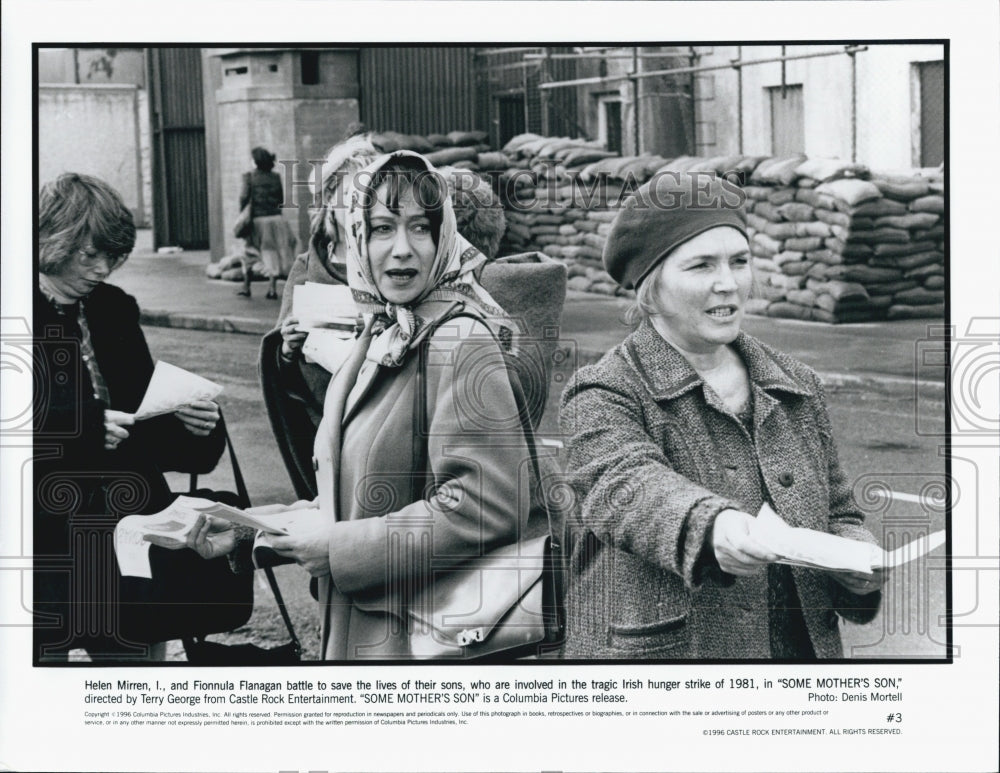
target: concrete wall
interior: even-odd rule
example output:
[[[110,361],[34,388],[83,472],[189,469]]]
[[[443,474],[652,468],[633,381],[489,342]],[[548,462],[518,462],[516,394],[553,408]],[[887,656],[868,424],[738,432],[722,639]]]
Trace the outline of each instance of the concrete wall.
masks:
[[[274,170],[285,177],[285,215],[303,246],[308,238],[311,196],[307,186],[314,172],[308,161],[323,159],[327,150],[344,136],[348,125],[359,120],[357,57],[353,51],[323,50],[320,55],[320,84],[301,84],[300,53],[284,50],[228,51],[209,52],[204,65],[214,71],[205,78],[221,84],[212,95],[213,105],[206,105],[206,132],[217,132],[206,140],[210,183],[217,179],[217,192],[210,190],[210,209],[214,199],[218,212],[212,216],[211,247],[213,259],[240,251],[243,244],[232,236],[232,225],[239,213],[239,196],[243,174],[253,168],[250,150],[259,145],[267,148],[279,158]]]
[[[132,84],[145,88],[145,58],[143,49],[129,48],[43,48],[38,51],[39,83],[59,83],[72,84],[95,83],[111,83]]]
[[[942,45],[874,45],[856,55],[857,69],[856,160],[876,169],[904,169],[912,166],[912,137],[914,129],[911,98],[912,63],[943,60]],[[696,128],[699,155],[719,155],[739,153],[769,155],[772,147],[769,87],[781,86],[781,64],[776,62],[742,68],[742,148],[740,141],[738,104],[740,91],[738,74],[732,68],[703,73],[696,78]],[[805,153],[811,157],[851,158],[851,60],[846,54],[826,57],[785,62],[785,83],[803,85],[804,109]],[[780,57],[781,46],[717,46],[700,50],[699,65],[724,64],[739,56],[744,60]],[[839,47],[828,44],[786,47],[787,55],[833,50]]]
[[[148,194],[144,192],[142,169],[142,140],[140,134],[140,104],[139,89],[133,85],[39,85],[38,90],[38,105],[39,179],[42,184],[67,171],[90,174],[101,178],[118,190],[140,226],[148,224],[147,210]]]

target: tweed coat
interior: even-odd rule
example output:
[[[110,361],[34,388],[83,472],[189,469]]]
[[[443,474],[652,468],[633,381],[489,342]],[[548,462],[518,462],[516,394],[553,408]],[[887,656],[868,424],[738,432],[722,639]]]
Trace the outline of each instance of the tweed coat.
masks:
[[[404,599],[409,590],[432,581],[433,573],[528,535],[530,458],[500,347],[482,321],[462,316],[443,323],[429,335],[426,368],[419,367],[420,348],[411,349],[400,368],[389,368],[365,360],[354,377],[371,339],[365,332],[359,339],[352,354],[330,383],[315,446],[321,516],[333,522],[329,544],[329,574],[320,578],[319,591],[322,625],[322,657],[331,660],[407,657],[409,631],[394,618],[377,611],[365,611],[374,599]],[[417,378],[426,374],[426,405],[420,405]],[[429,469],[417,470],[421,456]]]
[[[752,432],[747,429],[674,348],[646,323],[594,365],[579,370],[562,395],[560,420],[568,441],[568,474],[578,501],[567,597],[568,632],[565,656],[576,658],[711,658],[745,659],[770,657],[766,573],[737,578],[720,570],[710,545],[711,527],[718,512],[731,507],[755,514],[765,498],[788,524],[874,542],[852,500],[850,489],[839,464],[820,382],[812,369],[741,332],[733,345],[748,369],[753,395]],[[823,572],[793,567],[792,573],[812,647],[819,658],[842,657],[838,619],[864,623],[876,615],[881,592],[857,597]]]

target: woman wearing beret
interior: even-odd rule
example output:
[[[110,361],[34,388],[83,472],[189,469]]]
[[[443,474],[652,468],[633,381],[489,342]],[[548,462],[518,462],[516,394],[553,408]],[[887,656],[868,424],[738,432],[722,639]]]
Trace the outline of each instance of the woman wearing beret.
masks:
[[[879,609],[882,575],[830,573],[774,563],[777,557],[754,538],[754,517],[765,502],[790,525],[872,542],[838,461],[820,381],[810,368],[740,331],[753,275],[740,189],[713,175],[658,175],[625,204],[613,225],[603,254],[607,270],[623,288],[637,290],[632,314],[637,329],[596,364],[579,370],[563,394],[560,417],[568,442],[568,472],[578,499],[577,539],[571,557],[566,658],[818,659],[843,657],[838,621],[868,622]]]
[[[206,473],[214,469],[225,444],[216,402],[199,400],[172,413],[137,422],[133,419],[155,368],[139,324],[137,300],[104,281],[125,262],[135,243],[134,219],[116,191],[98,178],[69,173],[44,186],[39,193],[38,236],[39,244],[38,281],[33,304],[35,385],[34,538],[35,564],[34,580],[36,661],[65,660],[69,649],[86,647],[92,659],[140,658],[143,649],[123,639],[114,601],[121,581],[112,552],[106,550],[114,523],[125,514],[158,512],[174,500],[162,472],[169,470]],[[154,644],[147,656],[161,660],[166,648]]]

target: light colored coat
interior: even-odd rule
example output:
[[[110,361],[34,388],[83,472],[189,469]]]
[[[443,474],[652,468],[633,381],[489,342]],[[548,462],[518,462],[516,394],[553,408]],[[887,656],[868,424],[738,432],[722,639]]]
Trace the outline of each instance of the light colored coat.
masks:
[[[323,515],[334,522],[329,543],[330,575],[320,578],[319,595],[323,628],[323,658],[332,660],[406,657],[410,632],[389,615],[361,610],[351,599],[400,598],[431,580],[435,572],[519,539],[526,528],[529,510],[530,457],[518,417],[518,410],[500,347],[484,323],[463,315],[445,322],[429,335],[426,370],[420,369],[417,349],[411,349],[401,368],[387,368],[366,360],[354,380],[352,362],[364,356],[370,338],[361,336],[350,359],[331,382],[315,445],[320,504]],[[426,420],[419,420],[417,377],[426,373]],[[433,487],[421,493],[422,477],[414,459],[424,455]]]
[[[742,333],[733,344],[748,369],[754,397],[752,436],[677,351],[648,325],[643,325],[595,365],[579,370],[563,394],[560,419],[568,441],[568,472],[579,502],[578,539],[572,554],[568,598],[568,637],[564,655],[573,658],[769,658],[766,573],[738,579],[721,571],[711,555],[710,532],[716,514],[730,507],[756,514],[766,496],[778,514],[792,525],[874,542],[854,504],[837,456],[820,382],[813,370]],[[842,657],[838,618],[867,623],[876,614],[881,595],[854,596],[825,573],[795,567],[792,571],[811,643],[818,658]]]

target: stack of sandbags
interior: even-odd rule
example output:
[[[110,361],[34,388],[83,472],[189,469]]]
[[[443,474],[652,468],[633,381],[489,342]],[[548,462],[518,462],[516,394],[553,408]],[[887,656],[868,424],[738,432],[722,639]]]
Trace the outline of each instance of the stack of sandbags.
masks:
[[[477,131],[453,131],[446,134],[413,135],[390,131],[373,133],[371,139],[374,145],[386,153],[398,150],[410,150],[423,154],[437,167],[449,166],[457,168],[476,170],[497,170],[506,169],[510,164],[505,154],[492,151],[487,143],[488,137],[487,132]]]
[[[869,177],[866,168],[832,160],[803,161],[795,168],[791,159],[780,162],[759,164],[746,188],[751,241],[761,292],[752,309],[773,316],[828,322],[943,315],[943,227],[940,220],[945,205],[935,180],[920,176]],[[754,184],[768,182],[768,176],[778,184],[771,186]]]

